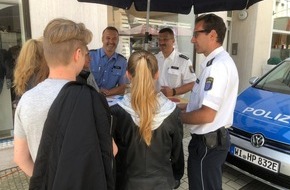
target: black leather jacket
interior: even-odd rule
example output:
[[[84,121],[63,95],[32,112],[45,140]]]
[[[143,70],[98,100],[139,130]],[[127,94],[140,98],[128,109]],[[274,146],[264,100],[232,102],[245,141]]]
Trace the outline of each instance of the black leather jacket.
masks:
[[[162,190],[172,190],[174,186],[174,180],[172,168],[173,163],[177,162],[179,156],[182,148],[183,127],[180,118],[179,119],[180,110],[177,108],[166,118],[158,128],[154,130],[150,146],[148,147],[139,134],[139,129],[132,119],[129,113],[124,110],[123,108],[118,105],[111,106],[111,111],[114,117],[114,121],[115,125],[113,134],[115,138],[115,141],[119,149],[116,159],[117,176],[116,183],[116,189],[123,190],[123,189],[130,190],[151,190],[155,189]]]

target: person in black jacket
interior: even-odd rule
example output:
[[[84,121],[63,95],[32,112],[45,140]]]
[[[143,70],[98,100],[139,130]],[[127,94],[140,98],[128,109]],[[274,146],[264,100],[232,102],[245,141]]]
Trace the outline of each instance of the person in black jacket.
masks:
[[[149,52],[142,50],[133,53],[129,59],[126,74],[131,83],[130,92],[126,93],[121,101],[111,107],[111,111],[117,123],[114,128],[114,138],[119,150],[116,156],[116,168],[117,172],[116,183],[116,189],[121,190],[151,190],[155,189],[162,190],[172,190],[175,186],[175,181],[173,173],[172,164],[176,163],[179,157],[182,147],[183,127],[179,117],[180,111],[176,106],[176,104],[171,101],[160,92],[157,92],[155,84],[158,77],[158,65],[155,56]]]
[[[110,123],[110,111],[106,100],[104,96],[96,92],[94,88],[86,85],[75,82],[68,82],[62,89],[54,101],[48,113],[45,123],[40,143],[32,176],[30,182],[30,190],[42,189],[55,190],[61,189],[90,190],[110,190],[114,189],[114,184],[112,163],[113,163],[112,141]]]

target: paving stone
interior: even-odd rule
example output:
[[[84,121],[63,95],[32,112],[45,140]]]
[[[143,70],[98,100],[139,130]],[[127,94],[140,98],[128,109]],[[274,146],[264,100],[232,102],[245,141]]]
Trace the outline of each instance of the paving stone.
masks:
[[[242,185],[239,184],[234,181],[230,181],[225,184],[237,190],[243,187],[242,186]]]
[[[0,190],[26,190],[30,187],[28,185],[29,181],[29,177],[24,174],[18,167],[13,167],[15,168],[11,168],[0,171]]]
[[[180,187],[184,188],[182,189],[187,189],[188,190],[188,183],[185,182],[181,184]]]
[[[239,178],[238,177],[237,175],[233,175],[227,171],[225,171],[224,173],[223,171],[223,176],[231,180],[231,181],[235,181]]]
[[[245,181],[242,179],[237,179],[235,182],[243,187],[244,186],[248,184],[249,182],[250,181]]]
[[[27,190],[29,185],[29,178],[17,167],[13,161],[13,141],[8,141],[4,143],[6,144],[2,146],[0,141],[0,190]],[[223,187],[222,185],[223,190],[238,190],[250,183],[253,179],[239,172],[238,172],[227,166],[224,166],[223,169],[223,179],[222,177]],[[185,157],[185,173],[181,181],[181,186],[176,190],[188,190],[187,164],[188,154],[188,144],[191,139],[189,131],[185,129],[184,132],[183,146]]]
[[[237,190],[232,187],[227,185],[228,184],[223,183],[222,185],[222,189],[225,190]]]
[[[226,183],[230,181],[231,180],[227,177],[223,175],[222,178],[222,183]]]
[[[253,181],[254,181],[254,179],[246,175],[243,175],[239,176],[239,179],[241,179],[247,183],[249,183]]]

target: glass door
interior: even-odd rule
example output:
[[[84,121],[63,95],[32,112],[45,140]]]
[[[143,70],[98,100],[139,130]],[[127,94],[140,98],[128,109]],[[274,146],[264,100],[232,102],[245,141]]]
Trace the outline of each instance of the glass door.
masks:
[[[17,57],[21,47],[22,43],[25,39],[23,39],[24,33],[23,10],[24,10],[22,5],[28,6],[28,1],[8,0],[0,0],[0,139],[4,138],[11,137],[13,133],[13,118],[15,107],[16,98],[13,87],[13,74],[15,65],[15,61]]]

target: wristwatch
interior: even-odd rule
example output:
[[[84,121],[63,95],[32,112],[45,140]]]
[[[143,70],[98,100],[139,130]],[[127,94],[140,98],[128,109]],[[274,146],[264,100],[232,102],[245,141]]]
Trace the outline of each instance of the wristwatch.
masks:
[[[177,95],[176,94],[176,91],[174,87],[172,90],[173,92],[173,96]]]

